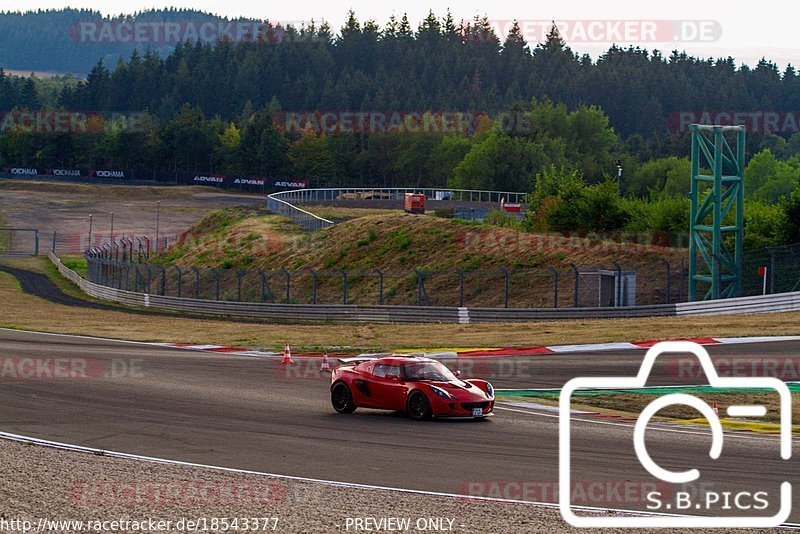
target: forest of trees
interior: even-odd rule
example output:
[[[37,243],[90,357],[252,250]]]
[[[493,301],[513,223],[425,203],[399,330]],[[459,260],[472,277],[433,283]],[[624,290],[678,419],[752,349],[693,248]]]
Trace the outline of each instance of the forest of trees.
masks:
[[[404,16],[381,27],[373,21],[360,22],[352,11],[337,35],[326,25],[291,28],[277,40],[271,30],[251,41],[180,45],[164,57],[153,51],[135,52],[112,66],[98,61],[84,80],[67,77],[49,79],[21,78],[0,72],[0,110],[8,112],[0,125],[0,166],[176,170],[308,179],[311,185],[422,186],[529,191],[550,187],[552,195],[575,199],[563,209],[586,202],[609,213],[609,218],[586,218],[586,223],[614,227],[661,220],[664,227],[686,228],[678,215],[688,190],[689,134],[675,129],[671,119],[679,111],[724,110],[795,112],[800,109],[800,77],[791,65],[782,72],[766,58],[753,68],[736,65],[734,59],[699,59],[674,51],[669,57],[635,47],[612,47],[596,61],[574,53],[553,28],[545,42],[529,46],[516,26],[501,43],[485,17],[457,23],[448,12],[442,19],[431,13],[415,30]],[[789,131],[771,133],[748,131],[748,193],[754,212],[765,221],[764,242],[781,241],[768,227],[782,216],[776,207],[795,192],[800,182],[800,134]],[[465,113],[479,117],[464,132],[366,131],[320,131],[308,124],[299,131],[286,129],[286,117],[296,112],[392,112],[419,114]],[[82,132],[42,133],[14,126],[14,112],[44,108],[105,115],[101,127]],[[646,199],[661,212],[651,213],[629,205],[592,202],[617,195],[615,160],[621,160],[624,171],[619,188],[622,199]],[[546,229],[562,226],[571,216],[550,206],[534,224]],[[581,191],[568,188],[576,175],[586,187]]]
[[[80,25],[85,23],[100,25],[106,23],[112,26],[127,23],[147,24],[186,23],[202,24],[206,22],[217,23],[238,22],[261,23],[254,19],[231,19],[191,9],[173,8],[147,10],[129,15],[103,16],[98,10],[66,8],[18,12],[0,12],[0,64],[7,69],[28,72],[70,73],[84,77],[101,58],[109,65],[115,65],[119,59],[128,59],[135,49],[143,53],[148,49],[165,57],[173,51],[176,45],[165,39],[138,44],[134,39],[125,39],[126,35],[121,33],[122,39],[107,38],[95,40],[88,39],[81,35]]]

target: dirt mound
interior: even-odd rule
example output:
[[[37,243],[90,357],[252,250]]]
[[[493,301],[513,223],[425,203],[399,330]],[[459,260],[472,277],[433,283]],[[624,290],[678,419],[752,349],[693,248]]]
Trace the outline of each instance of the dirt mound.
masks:
[[[435,305],[505,306],[508,291],[508,305],[514,307],[551,307],[557,297],[560,305],[569,306],[574,303],[574,263],[583,271],[596,271],[598,267],[616,269],[614,262],[637,275],[637,304],[665,302],[666,282],[665,258],[671,265],[670,295],[673,302],[681,291],[679,264],[686,250],[639,243],[621,242],[589,236],[583,237],[533,234],[516,230],[450,219],[397,213],[366,216],[346,221],[326,230],[310,233],[301,231],[286,218],[258,210],[235,208],[212,213],[183,235],[178,245],[159,258],[158,262],[188,267],[227,269],[234,274],[221,276],[223,287],[235,278],[235,269],[273,272],[274,284],[285,284],[287,269],[292,284],[290,302],[341,302],[347,290],[347,303],[370,304],[415,304],[423,301]],[[598,305],[597,275],[581,275],[580,299],[588,305]],[[561,284],[557,296],[555,291],[556,276]]]

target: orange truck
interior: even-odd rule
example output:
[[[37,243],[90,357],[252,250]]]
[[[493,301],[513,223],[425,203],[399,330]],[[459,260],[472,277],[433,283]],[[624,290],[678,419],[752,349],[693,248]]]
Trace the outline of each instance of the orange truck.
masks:
[[[404,208],[405,212],[415,214],[425,214],[425,202],[426,198],[424,194],[410,193],[406,193],[404,200]]]

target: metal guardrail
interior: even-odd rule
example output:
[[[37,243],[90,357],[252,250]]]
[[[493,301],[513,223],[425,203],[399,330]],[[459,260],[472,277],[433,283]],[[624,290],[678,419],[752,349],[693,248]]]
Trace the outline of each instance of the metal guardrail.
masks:
[[[473,190],[441,188],[408,187],[404,188],[380,188],[362,187],[360,188],[323,188],[290,190],[274,193],[268,196],[275,198],[280,198],[291,203],[316,202],[342,200],[402,200],[407,193],[415,193],[424,194],[427,199],[435,201],[448,201],[490,203],[498,204],[504,200],[508,203],[523,203],[528,193],[501,191]]]
[[[709,301],[622,308],[555,308],[537,309],[441,307],[275,304],[204,300],[144,294],[107,287],[87,281],[65,266],[53,252],[48,250],[48,257],[56,266],[62,275],[80,287],[84,292],[93,297],[135,307],[200,314],[241,317],[292,322],[404,323],[477,323],[577,319],[749,314],[800,310],[800,292]]]
[[[292,219],[301,226],[310,231],[315,231],[332,227],[334,222],[317,216],[309,212],[297,207],[286,201],[275,197],[276,193],[267,197],[267,209],[271,212],[280,214],[288,217]]]
[[[369,201],[402,200],[406,193],[419,193],[434,201],[449,202],[461,202],[494,203],[499,205],[503,201],[510,203],[523,203],[527,193],[513,192],[433,188],[364,188],[325,188],[290,190],[273,193],[267,196],[267,210],[292,218],[298,224],[311,231],[332,227],[334,222],[317,216],[294,205],[319,202],[350,201],[354,200]]]

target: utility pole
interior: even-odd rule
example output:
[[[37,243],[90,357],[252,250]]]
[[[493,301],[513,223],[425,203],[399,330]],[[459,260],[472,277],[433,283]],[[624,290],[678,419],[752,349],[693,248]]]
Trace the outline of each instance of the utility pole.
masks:
[[[622,166],[622,162],[620,159],[616,159],[614,162],[617,168],[617,192],[619,197],[621,194],[621,180],[623,168]]]
[[[155,251],[157,255],[159,251],[159,242],[160,220],[160,201],[157,201],[157,207],[156,230],[156,236]]]

